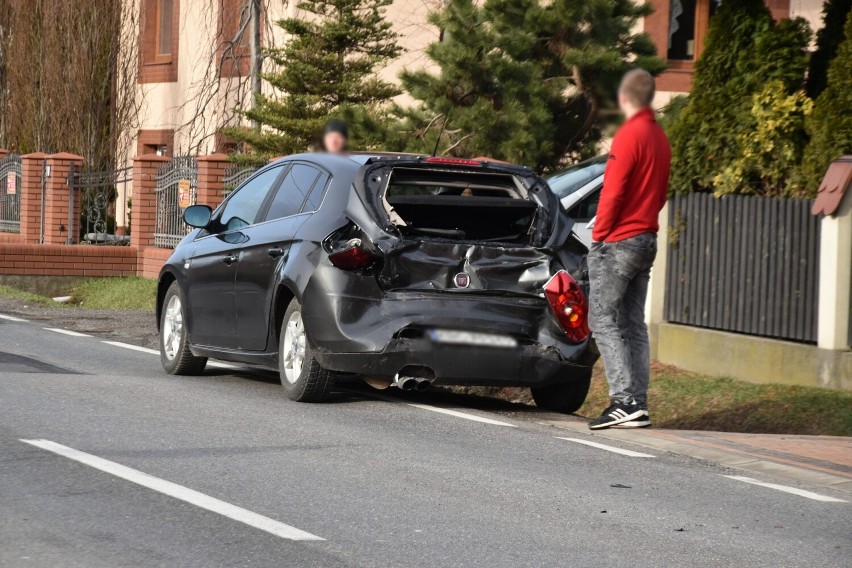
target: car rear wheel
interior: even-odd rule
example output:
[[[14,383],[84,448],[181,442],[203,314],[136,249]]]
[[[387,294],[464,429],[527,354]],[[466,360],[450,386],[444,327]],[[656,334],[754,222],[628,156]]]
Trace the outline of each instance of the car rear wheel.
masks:
[[[541,408],[562,413],[574,413],[583,405],[589,391],[591,379],[591,368],[571,382],[541,387],[532,387],[531,392],[536,405]]]
[[[162,365],[169,374],[178,375],[199,375],[204,371],[208,358],[194,356],[189,348],[188,329],[186,324],[185,309],[180,288],[177,282],[173,282],[166,293],[163,303],[163,309],[160,319],[160,350]]]
[[[321,402],[327,398],[334,383],[334,373],[321,367],[313,356],[303,322],[300,303],[294,298],[290,303],[285,313],[279,337],[279,360],[280,380],[288,397],[292,400],[302,402]]]

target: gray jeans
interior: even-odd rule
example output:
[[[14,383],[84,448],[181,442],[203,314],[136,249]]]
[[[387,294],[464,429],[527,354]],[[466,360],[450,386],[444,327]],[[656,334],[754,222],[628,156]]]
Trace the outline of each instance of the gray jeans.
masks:
[[[590,287],[590,307],[589,322],[604,363],[611,399],[620,403],[647,405],[647,392],[650,370],[650,358],[648,334],[644,318],[644,311],[651,268],[656,255],[657,243],[656,234],[645,233],[615,243],[595,243],[588,256]]]

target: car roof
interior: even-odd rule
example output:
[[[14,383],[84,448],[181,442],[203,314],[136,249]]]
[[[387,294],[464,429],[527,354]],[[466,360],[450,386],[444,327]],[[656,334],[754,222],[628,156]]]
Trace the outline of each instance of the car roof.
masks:
[[[382,162],[398,160],[420,160],[427,161],[431,158],[439,160],[453,160],[460,159],[454,157],[432,156],[424,154],[397,152],[386,152],[373,151],[369,152],[349,152],[337,154],[322,152],[305,153],[286,156],[276,159],[271,163],[278,163],[285,161],[307,160],[334,169],[342,167],[347,163],[356,165],[360,167],[373,162]],[[503,169],[517,173],[530,173],[532,170],[526,166],[519,165],[483,157],[471,159],[482,165],[491,168]],[[449,162],[444,165],[454,165]]]

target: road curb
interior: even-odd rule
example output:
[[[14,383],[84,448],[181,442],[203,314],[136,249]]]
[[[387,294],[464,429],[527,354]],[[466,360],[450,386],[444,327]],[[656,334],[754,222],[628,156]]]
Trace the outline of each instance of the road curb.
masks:
[[[645,431],[608,429],[594,432],[589,430],[585,421],[550,420],[538,422],[544,425],[561,429],[582,432],[587,435],[639,445],[646,448],[675,453],[715,463],[727,467],[771,475],[789,480],[852,494],[852,476],[848,477],[756,457],[743,452],[709,447],[680,438],[666,431]]]

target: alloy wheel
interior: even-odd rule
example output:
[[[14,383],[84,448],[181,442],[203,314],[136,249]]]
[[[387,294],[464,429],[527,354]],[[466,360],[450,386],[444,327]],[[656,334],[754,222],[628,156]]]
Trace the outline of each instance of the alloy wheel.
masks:
[[[164,317],[162,339],[165,356],[170,361],[174,359],[179,352],[184,332],[181,301],[179,296],[176,295],[171,297],[167,305]]]
[[[295,384],[301,375],[304,362],[306,347],[306,336],[300,311],[294,311],[290,316],[285,326],[283,346],[281,355],[283,358],[283,367],[285,378],[290,384]]]

